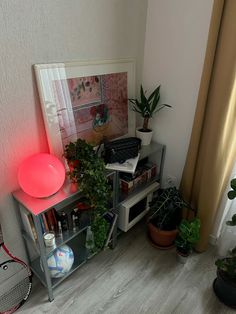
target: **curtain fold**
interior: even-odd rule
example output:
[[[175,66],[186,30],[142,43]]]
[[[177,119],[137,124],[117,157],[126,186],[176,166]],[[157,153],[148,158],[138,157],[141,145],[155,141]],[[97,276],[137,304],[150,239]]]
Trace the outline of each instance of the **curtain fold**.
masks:
[[[191,202],[194,207],[198,209],[198,216],[201,221],[201,237],[196,249],[203,252],[207,247],[210,235],[222,195],[225,190],[229,176],[233,166],[236,154],[236,38],[235,34],[236,28],[236,0],[215,0],[214,2],[205,59],[198,98],[197,105],[189,147],[180,187],[182,193],[185,199]]]

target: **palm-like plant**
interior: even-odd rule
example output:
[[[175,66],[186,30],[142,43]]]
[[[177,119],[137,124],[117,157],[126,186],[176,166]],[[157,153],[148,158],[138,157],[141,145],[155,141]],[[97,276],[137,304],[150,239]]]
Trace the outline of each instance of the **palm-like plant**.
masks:
[[[132,110],[140,114],[144,118],[143,123],[143,127],[141,131],[146,132],[150,131],[148,127],[149,121],[149,119],[153,117],[153,115],[162,109],[166,107],[171,107],[170,105],[166,104],[159,104],[160,96],[160,89],[161,85],[160,85],[151,93],[149,97],[146,97],[146,91],[145,93],[141,84],[140,91],[140,100],[136,99],[129,99],[132,105]]]

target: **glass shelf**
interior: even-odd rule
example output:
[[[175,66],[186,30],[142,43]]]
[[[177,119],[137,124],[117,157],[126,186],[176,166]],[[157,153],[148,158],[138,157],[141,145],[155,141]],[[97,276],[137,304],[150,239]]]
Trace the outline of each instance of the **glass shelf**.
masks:
[[[74,262],[72,267],[69,272],[62,277],[58,278],[51,278],[52,284],[52,288],[54,288],[58,285],[77,269],[83,265],[86,261],[88,259],[89,259],[91,254],[89,252],[85,247],[86,232],[82,232],[75,237],[68,241],[67,244],[73,251],[74,257]],[[45,275],[43,270],[41,266],[40,257],[37,258],[31,262],[31,268],[35,274],[39,279],[45,287],[47,287]]]

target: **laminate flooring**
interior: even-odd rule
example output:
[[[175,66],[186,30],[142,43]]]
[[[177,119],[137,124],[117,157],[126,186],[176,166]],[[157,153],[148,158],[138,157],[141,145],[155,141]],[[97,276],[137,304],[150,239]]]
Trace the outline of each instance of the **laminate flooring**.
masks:
[[[163,251],[154,248],[150,243],[146,235],[145,225],[141,222],[134,227],[127,233],[123,234],[119,237],[117,247],[113,250],[107,249],[90,260],[86,264],[76,271],[54,290],[55,301],[48,302],[47,291],[39,282],[35,281],[32,293],[27,301],[16,313],[37,314],[41,313],[92,314],[136,314],[140,313],[157,314],[168,314],[172,313],[181,314],[223,313],[227,314],[236,312],[220,303],[214,294],[212,284],[215,277],[216,268],[214,264],[216,257],[212,246],[207,252],[200,254],[194,253],[184,265],[177,262],[174,249]]]

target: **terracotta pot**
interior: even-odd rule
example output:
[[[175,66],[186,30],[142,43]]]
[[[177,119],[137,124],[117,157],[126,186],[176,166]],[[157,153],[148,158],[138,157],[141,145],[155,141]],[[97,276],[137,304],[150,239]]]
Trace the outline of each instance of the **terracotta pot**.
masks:
[[[213,289],[216,295],[221,302],[230,307],[236,309],[236,280],[233,280],[225,275],[221,270],[217,269],[217,277],[214,281],[213,285]]]
[[[148,230],[149,236],[152,242],[161,248],[165,248],[172,247],[174,244],[174,242],[178,232],[177,229],[169,231],[161,230],[156,227],[150,222],[148,224]]]

